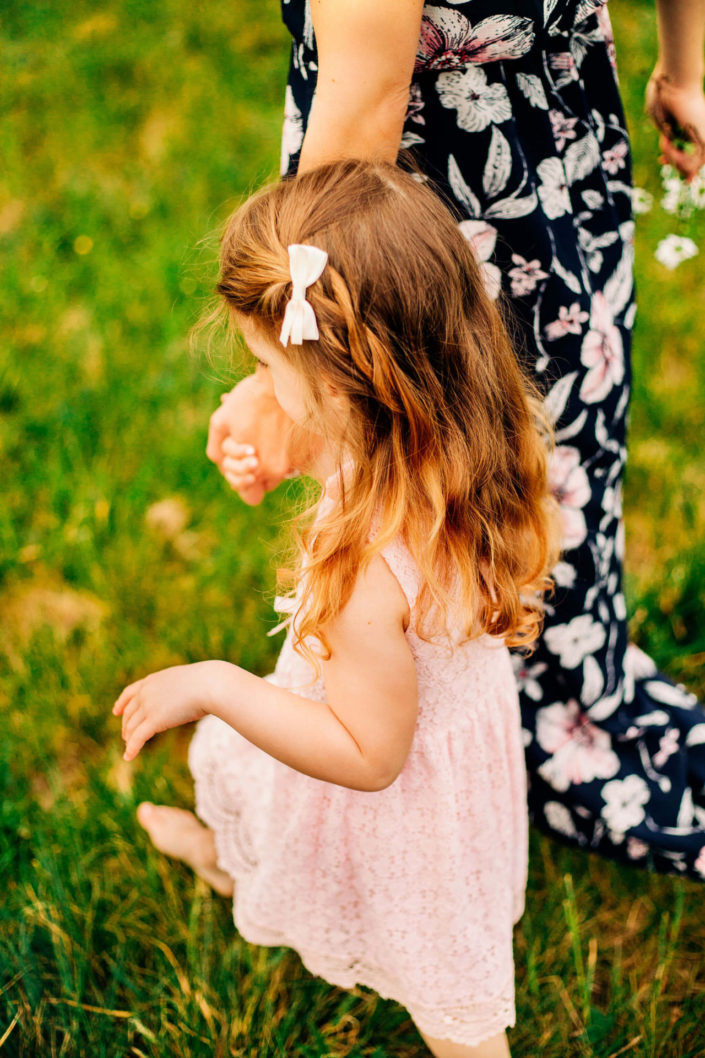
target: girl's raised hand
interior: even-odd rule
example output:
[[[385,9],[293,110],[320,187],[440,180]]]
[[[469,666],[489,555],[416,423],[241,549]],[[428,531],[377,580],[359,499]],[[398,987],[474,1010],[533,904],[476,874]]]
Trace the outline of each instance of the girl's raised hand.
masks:
[[[255,448],[249,444],[239,443],[231,438],[227,438],[222,442],[223,460],[221,466],[221,470],[226,480],[236,492],[242,492],[256,483],[257,478],[257,470],[259,463]]]
[[[127,686],[122,692],[112,708],[113,715],[122,716],[122,736],[125,742],[124,760],[131,761],[136,757],[142,747],[154,734],[200,719],[207,714],[212,700],[211,691],[219,663],[213,660],[188,665],[176,666],[156,672]]]

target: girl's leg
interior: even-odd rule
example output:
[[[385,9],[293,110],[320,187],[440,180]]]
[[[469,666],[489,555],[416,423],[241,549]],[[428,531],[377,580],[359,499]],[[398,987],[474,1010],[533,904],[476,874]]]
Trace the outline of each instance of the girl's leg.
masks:
[[[221,895],[232,896],[234,889],[232,878],[218,867],[213,831],[199,822],[192,812],[171,806],[156,806],[144,801],[138,807],[137,818],[158,850],[186,863]]]
[[[466,1046],[447,1040],[439,1040],[421,1034],[432,1054],[437,1058],[510,1058],[510,1052],[508,1042],[504,1032],[476,1046]]]

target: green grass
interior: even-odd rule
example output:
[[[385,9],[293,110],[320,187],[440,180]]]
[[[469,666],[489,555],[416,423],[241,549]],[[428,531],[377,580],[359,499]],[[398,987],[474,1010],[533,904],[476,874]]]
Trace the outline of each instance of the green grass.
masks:
[[[309,976],[291,952],[253,948],[236,937],[227,903],[148,847],[133,815],[143,797],[191,805],[185,758],[188,730],[161,735],[133,766],[124,765],[111,703],[127,679],[170,663],[224,655],[262,674],[272,665],[277,647],[270,639],[273,554],[293,495],[284,490],[253,511],[235,501],[203,456],[208,415],[230,376],[224,356],[212,363],[189,347],[189,331],[209,299],[214,272],[214,232],[240,195],[275,171],[288,48],[275,3],[109,0],[104,4],[9,0],[0,16],[0,276],[0,612],[1,716],[0,767],[0,1053],[4,1056],[269,1056],[410,1058],[424,1051],[405,1010],[362,991],[348,995]],[[624,869],[533,835],[528,910],[516,935],[518,1027],[510,1034],[515,1057],[682,1058],[705,1054],[702,887]],[[658,209],[638,221],[639,314],[634,354],[635,390],[626,499],[628,539],[627,583],[635,638],[672,674],[704,693],[705,470],[700,452],[705,404],[701,316],[703,285],[700,258],[670,274],[652,258],[657,241],[671,230],[704,241],[701,217],[680,225]],[[639,113],[653,42],[653,7],[635,0],[614,3],[622,77],[636,150],[636,182],[658,193],[654,135]],[[160,528],[145,518],[154,503],[173,501]]]

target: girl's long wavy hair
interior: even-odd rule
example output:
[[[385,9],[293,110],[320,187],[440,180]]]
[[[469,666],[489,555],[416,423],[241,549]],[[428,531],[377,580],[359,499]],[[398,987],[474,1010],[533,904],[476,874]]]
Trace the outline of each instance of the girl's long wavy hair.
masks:
[[[399,533],[419,567],[423,584],[415,612],[416,632],[428,640],[451,631],[469,639],[486,632],[504,638],[509,646],[529,648],[540,632],[549,571],[557,555],[557,526],[546,482],[547,442],[538,427],[540,405],[522,373],[499,312],[485,292],[479,266],[454,217],[437,196],[417,178],[392,165],[348,160],[329,164],[256,193],[229,219],[222,242],[219,292],[235,316],[247,317],[306,380],[313,423],[326,421],[326,382],[342,396],[349,411],[339,464],[340,503],[299,534],[299,606],[294,619],[294,647],[313,660],[307,638],[317,639],[329,658],[325,627],[345,606],[359,572]],[[288,245],[310,243],[328,252],[328,265],[307,294],[317,319],[320,339],[282,348],[278,336],[291,290]]]

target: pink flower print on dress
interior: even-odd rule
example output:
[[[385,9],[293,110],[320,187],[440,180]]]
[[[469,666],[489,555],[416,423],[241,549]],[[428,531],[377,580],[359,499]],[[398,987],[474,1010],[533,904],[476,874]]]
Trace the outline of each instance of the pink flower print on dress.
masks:
[[[569,333],[574,334],[581,334],[582,326],[589,318],[589,314],[582,310],[578,302],[573,302],[569,307],[559,306],[559,317],[545,326],[545,332],[547,339],[552,341],[560,338]]]
[[[480,220],[467,220],[459,223],[459,229],[470,245],[482,270],[485,289],[489,297],[494,300],[498,297],[501,286],[501,270],[489,260],[494,251],[498,231],[492,225]]]
[[[559,111],[552,109],[549,112],[552,129],[558,151],[562,151],[567,141],[576,138],[575,126],[577,122],[577,118],[567,117]]]
[[[544,779],[557,791],[565,791],[573,784],[593,781],[598,778],[612,778],[619,770],[619,758],[611,747],[611,738],[609,733],[591,723],[576,700],[569,700],[565,705],[559,702],[537,710],[536,738],[541,748],[553,755],[537,769]]]
[[[593,295],[591,306],[590,329],[584,338],[581,350],[581,361],[588,369],[580,387],[580,397],[587,403],[595,403],[604,399],[613,387],[621,383],[624,376],[624,355],[622,337],[614,322],[608,303],[603,293],[598,292]]]
[[[603,168],[611,175],[617,175],[620,169],[625,168],[628,149],[626,141],[621,141],[613,147],[603,152],[602,157]]]
[[[512,656],[515,666],[515,675],[519,690],[534,701],[540,701],[543,696],[543,689],[538,678],[545,673],[548,667],[545,662],[539,662],[531,666],[526,665],[525,660],[521,655],[517,654]]]
[[[567,551],[577,547],[585,540],[587,534],[586,520],[582,510],[591,499],[591,490],[587,474],[581,463],[580,453],[577,448],[566,446],[558,446],[552,452],[549,459],[548,475],[549,487],[560,506],[563,525],[563,546]]]
[[[420,86],[415,83],[411,84],[409,98],[405,120],[410,120],[418,124],[425,124],[425,119],[422,112],[424,107],[424,102]]]
[[[678,751],[679,747],[679,733],[678,729],[672,727],[667,729],[665,733],[661,738],[659,742],[659,750],[654,754],[652,759],[653,763],[656,768],[662,768],[668,758]]]
[[[464,70],[468,63],[480,63],[517,58],[529,51],[533,44],[535,35],[532,20],[512,15],[497,15],[482,20],[473,27],[467,18],[458,12],[431,6],[424,7],[414,72],[425,70]]]
[[[540,280],[548,278],[548,274],[540,268],[540,261],[536,259],[529,261],[517,254],[512,254],[512,260],[515,266],[508,273],[511,283],[511,291],[514,296],[522,296],[532,292]]]

